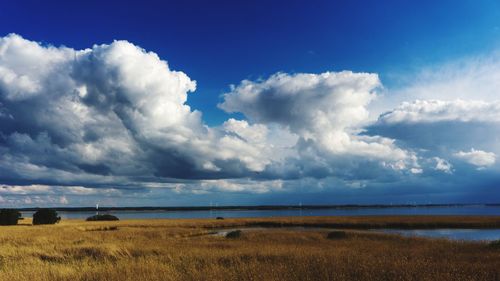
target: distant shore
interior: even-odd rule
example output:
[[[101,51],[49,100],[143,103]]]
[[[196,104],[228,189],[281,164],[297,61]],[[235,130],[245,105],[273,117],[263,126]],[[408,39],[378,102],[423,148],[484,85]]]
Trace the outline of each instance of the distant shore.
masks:
[[[101,211],[199,211],[222,210],[307,210],[330,209],[363,209],[404,208],[425,208],[448,207],[463,207],[474,206],[495,207],[499,207],[500,203],[480,204],[475,204],[472,203],[468,204],[375,204],[369,205],[355,204],[333,205],[245,205],[223,206],[151,206],[129,207],[111,207],[99,206],[98,210]],[[50,207],[58,211],[71,212],[96,211],[96,207],[56,207]],[[31,207],[29,208],[13,208],[20,211],[35,211],[41,208],[37,207]]]

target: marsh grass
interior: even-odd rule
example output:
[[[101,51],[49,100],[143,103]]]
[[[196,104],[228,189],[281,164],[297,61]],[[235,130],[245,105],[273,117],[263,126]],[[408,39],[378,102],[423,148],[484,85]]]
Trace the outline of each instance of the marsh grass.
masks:
[[[118,226],[101,226],[97,227],[91,227],[79,228],[85,231],[114,231],[118,230]]]
[[[277,228],[247,231],[239,239],[227,239],[209,234],[216,228],[250,226],[258,222],[290,224],[378,224],[399,222],[439,224],[462,221],[481,223],[498,220],[500,218],[455,218],[374,217],[370,218],[293,218],[271,219],[181,220],[129,220],[114,222],[87,222],[71,220],[48,226],[31,226],[29,220],[23,221],[21,225],[0,227],[0,280],[31,280],[190,280],[451,280],[500,280],[500,250],[486,243],[458,242],[420,238],[407,238],[395,235],[371,233],[363,230],[343,230],[348,234],[345,239],[333,240],[327,239],[328,230],[297,231]]]

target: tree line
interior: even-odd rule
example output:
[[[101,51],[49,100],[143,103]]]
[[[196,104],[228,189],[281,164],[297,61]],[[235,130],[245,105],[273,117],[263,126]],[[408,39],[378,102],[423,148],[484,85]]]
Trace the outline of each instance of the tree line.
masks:
[[[32,225],[50,224],[54,224],[60,221],[60,218],[55,210],[51,209],[38,209],[33,215]],[[17,225],[19,220],[23,219],[20,211],[13,209],[0,209],[0,225]]]

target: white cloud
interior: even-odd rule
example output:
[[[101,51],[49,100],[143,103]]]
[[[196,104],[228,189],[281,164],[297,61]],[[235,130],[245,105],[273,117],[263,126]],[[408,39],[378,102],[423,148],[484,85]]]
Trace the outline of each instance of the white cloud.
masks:
[[[261,143],[266,141],[267,136],[268,132],[268,128],[264,125],[260,124],[250,125],[247,121],[243,120],[236,120],[232,118],[223,123],[223,127],[226,132],[233,133],[237,135],[244,140],[248,141],[250,143]]]
[[[375,134],[394,139],[402,147],[408,147],[432,159],[434,157],[455,161],[460,158],[455,157],[457,150],[463,152],[473,147],[496,154],[500,153],[500,145],[498,141],[500,134],[500,101],[498,97],[498,91],[500,84],[500,53],[496,52],[480,56],[464,58],[456,61],[424,68],[413,73],[400,75],[399,87],[387,89],[384,94],[377,102],[377,111],[383,112],[374,123],[367,128],[369,134]],[[495,164],[491,157],[487,157],[486,163],[491,166]],[[438,168],[447,171],[446,165]],[[453,166],[458,169],[457,165]]]
[[[277,191],[281,190],[283,186],[283,180],[259,181],[251,181],[247,180],[243,181],[239,180],[205,180],[200,183],[200,187],[202,190],[211,191],[236,192],[247,192],[249,191],[255,193],[265,193],[270,192]]]
[[[500,101],[489,102],[474,100],[455,100],[451,101],[437,100],[418,100],[411,102],[404,102],[396,108],[381,115],[378,122],[390,124],[399,123],[422,123],[445,122],[455,121],[460,122],[500,122]]]
[[[476,150],[472,148],[469,152],[461,151],[458,152],[454,154],[457,158],[461,159],[473,165],[480,167],[486,167],[491,166],[495,163],[496,159],[496,155],[493,153],[480,150]]]
[[[170,187],[175,193],[182,194],[190,193],[199,194],[205,194],[221,192],[238,193],[248,193],[261,194],[283,190],[284,182],[283,180],[269,180],[259,181],[247,179],[218,179],[214,180],[204,180],[196,182],[177,183]]]
[[[11,186],[3,185],[5,186],[0,186],[0,194],[21,194],[42,193],[52,192],[50,186],[44,185],[39,185],[19,186]]]
[[[432,158],[435,162],[435,170],[440,171],[447,173],[452,173],[452,167],[453,167],[449,162],[444,159],[438,157],[434,157]]]
[[[366,105],[375,98],[375,89],[380,86],[380,82],[376,74],[360,73],[355,73],[348,71],[342,72],[327,72],[320,74],[308,74],[302,73],[291,75],[280,73],[274,75],[265,80],[255,81],[244,80],[237,87],[233,87],[231,92],[224,94],[224,102],[218,106],[228,112],[241,112],[255,123],[277,123],[289,127],[292,132],[302,135],[313,137],[314,133],[320,130],[327,130],[332,128],[341,130],[348,127],[358,126],[365,121],[368,115]]]
[[[108,45],[94,45],[91,49],[79,50],[63,47],[45,46],[12,34],[0,39],[0,165],[0,171],[15,175],[24,180],[61,181],[56,183],[68,184],[86,181],[90,184],[113,182],[127,182],[128,177],[195,178],[206,178],[235,176],[240,177],[250,172],[261,171],[273,160],[267,141],[267,128],[263,126],[245,125],[245,121],[228,120],[221,128],[210,128],[203,123],[200,112],[191,110],[187,103],[188,94],[196,89],[196,83],[183,72],[171,70],[166,62],[162,60],[154,53],[146,51],[126,41],[116,41]]]
[[[126,41],[117,41],[82,50],[42,45],[12,34],[0,39],[0,172],[10,177],[1,179],[18,183],[49,182],[53,185],[126,186],[131,183],[146,187],[148,183],[193,179],[259,178],[270,179],[293,177],[316,177],[353,175],[355,170],[364,169],[364,162],[391,168],[396,161],[401,169],[417,168],[411,152],[398,148],[392,139],[375,136],[359,135],[369,116],[366,106],[375,98],[380,82],[376,74],[345,72],[314,74],[275,74],[268,79],[255,82],[244,81],[225,95],[220,107],[226,110],[243,112],[250,120],[229,119],[217,128],[204,125],[200,112],[191,109],[187,103],[188,95],[196,89],[196,83],[183,72],[171,70],[166,62],[156,55]],[[246,183],[247,188],[264,189]]]
[[[59,203],[65,205],[69,204],[69,201],[66,196],[60,196],[59,199]]]
[[[479,100],[489,102],[498,100],[498,90],[500,87],[500,51],[490,53],[476,56],[471,56],[449,62],[423,67],[416,69],[410,73],[400,73],[392,75],[392,80],[397,82],[400,86],[387,89],[383,97],[376,102],[376,107],[372,108],[376,115],[395,107],[404,102],[416,100],[434,100],[436,99],[445,101],[464,100]]]
[[[188,107],[188,98],[196,89],[196,82],[182,72],[170,69],[168,63],[156,55],[126,41],[117,41],[83,50],[42,45],[13,34],[0,38],[0,182],[5,185],[0,192],[5,201],[19,196],[35,205],[49,195],[55,204],[73,203],[76,196],[121,196],[124,189],[133,188],[151,190],[159,187],[184,194],[187,190],[202,194],[217,192],[244,193],[266,193],[285,189],[311,180],[318,190],[334,185],[366,187],[378,182],[392,182],[432,175],[449,176],[453,170],[469,166],[456,164],[461,160],[481,168],[495,165],[496,154],[500,153],[499,137],[500,102],[494,98],[492,85],[500,68],[490,64],[484,67],[467,63],[468,71],[450,70],[433,80],[432,75],[422,75],[408,87],[379,97],[377,91],[383,90],[377,74],[344,71],[315,74],[300,73],[294,74],[279,73],[256,81],[245,80],[223,95],[223,100],[219,107],[229,113],[242,112],[247,120],[229,119],[219,126],[210,127],[203,122],[201,113]],[[403,97],[417,101],[404,102],[385,113],[373,125],[369,110],[376,98],[388,105]],[[462,91],[453,85],[465,76]],[[479,95],[473,99],[474,85]],[[482,150],[467,150],[473,146]]]
[[[59,194],[66,195],[82,195],[86,196],[91,195],[119,195],[121,194],[120,190],[112,188],[89,188],[81,186],[59,186],[36,184],[30,185],[0,185],[0,194],[5,196],[38,194],[41,195]]]
[[[411,157],[410,153],[397,147],[391,139],[374,136],[363,136],[358,134],[360,130],[369,120],[369,114],[366,107],[376,96],[375,90],[381,86],[377,74],[361,73],[355,73],[348,71],[342,72],[327,72],[320,74],[307,74],[301,73],[292,75],[281,73],[273,75],[267,79],[255,81],[244,80],[237,86],[232,87],[231,92],[224,94],[224,102],[218,106],[228,112],[241,112],[254,123],[269,125],[276,124],[298,136],[300,140],[297,148],[302,155],[311,153],[311,149],[322,158],[328,158],[340,155],[354,157],[360,157],[371,160],[396,161],[405,161]],[[338,159],[338,163],[346,161]]]
[[[56,87],[66,81],[59,81],[68,70],[65,63],[68,58],[72,56],[72,51],[66,47],[58,48],[52,47],[42,48],[38,43],[26,40],[15,34],[11,34],[0,39],[0,87],[9,100],[23,100],[41,94],[47,83],[52,87]],[[61,72],[61,74],[56,73]]]
[[[423,169],[419,168],[411,168],[410,171],[412,174],[419,174],[423,173]]]

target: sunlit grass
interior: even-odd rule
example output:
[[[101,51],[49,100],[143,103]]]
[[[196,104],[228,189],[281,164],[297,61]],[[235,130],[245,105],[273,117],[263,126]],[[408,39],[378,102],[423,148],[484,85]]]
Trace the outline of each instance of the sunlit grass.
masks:
[[[376,224],[405,222],[415,224],[437,225],[462,222],[470,225],[499,222],[500,218],[448,217],[347,217],[343,218],[311,218],[196,220],[126,220],[114,222],[87,222],[76,220],[65,220],[56,225],[30,226],[30,219],[21,221],[21,225],[0,227],[0,280],[232,280],[500,280],[500,250],[485,243],[459,242],[418,238],[406,238],[390,235],[369,233],[356,227]],[[327,239],[328,230],[317,229],[310,231],[291,230],[275,228],[262,230],[243,231],[240,237],[233,239],[212,235],[214,228],[254,226],[263,222],[290,225],[349,223],[359,230],[345,230],[347,234],[343,239]]]

